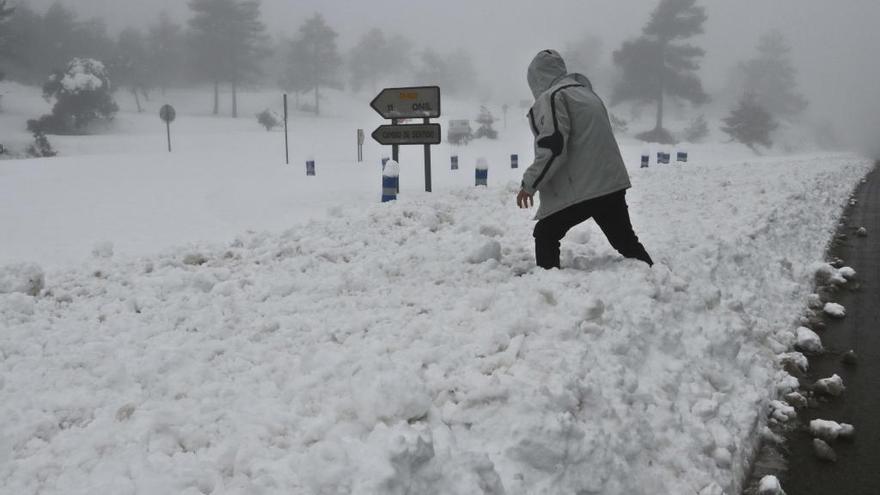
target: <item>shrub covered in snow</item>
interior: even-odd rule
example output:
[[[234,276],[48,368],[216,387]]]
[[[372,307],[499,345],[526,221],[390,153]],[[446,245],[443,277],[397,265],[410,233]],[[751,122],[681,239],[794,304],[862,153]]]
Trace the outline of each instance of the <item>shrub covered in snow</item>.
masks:
[[[85,133],[90,123],[99,120],[111,120],[118,110],[118,106],[113,99],[111,82],[103,63],[93,59],[75,58],[69,62],[64,70],[60,70],[50,75],[43,87],[43,96],[48,100],[56,100],[52,112],[37,119],[28,121],[28,130],[35,133],[78,134]]]
[[[33,131],[34,138],[34,142],[27,147],[26,151],[27,155],[35,158],[46,157],[52,157],[57,155],[57,151],[55,151],[45,134],[40,130]]]
[[[258,123],[262,126],[268,131],[280,126],[281,122],[276,113],[268,109],[266,109],[256,115]]]

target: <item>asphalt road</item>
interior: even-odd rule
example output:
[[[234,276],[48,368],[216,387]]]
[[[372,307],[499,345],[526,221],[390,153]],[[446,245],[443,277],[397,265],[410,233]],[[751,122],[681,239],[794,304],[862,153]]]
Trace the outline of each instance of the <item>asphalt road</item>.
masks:
[[[838,229],[838,237],[829,250],[829,256],[840,258],[846,266],[852,266],[857,272],[857,283],[830,295],[830,299],[846,307],[846,317],[841,320],[825,319],[827,329],[818,331],[828,352],[819,356],[810,357],[810,371],[801,383],[827,377],[835,373],[841,376],[846,387],[843,396],[799,411],[799,422],[807,426],[810,420],[820,418],[853,424],[855,428],[855,439],[851,442],[838,441],[831,444],[839,458],[836,463],[821,462],[813,453],[809,432],[802,428],[790,433],[788,439],[787,472],[780,476],[786,495],[840,494],[853,495],[880,495],[880,161],[856,191],[857,204],[847,207],[845,224]],[[848,366],[841,362],[842,354],[852,348],[858,355],[857,365]],[[855,231],[860,227],[867,228],[867,237],[861,237]]]

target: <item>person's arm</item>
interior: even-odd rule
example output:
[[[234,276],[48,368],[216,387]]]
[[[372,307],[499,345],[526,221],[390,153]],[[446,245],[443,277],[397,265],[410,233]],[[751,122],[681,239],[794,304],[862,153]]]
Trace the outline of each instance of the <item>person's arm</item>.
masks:
[[[570,119],[563,92],[560,91],[551,96],[555,101],[549,102],[551,110],[542,127],[536,120],[531,110],[529,116],[535,137],[535,160],[524,172],[521,188],[528,196],[533,196],[541,184],[549,180],[567,157],[567,147],[570,131]]]

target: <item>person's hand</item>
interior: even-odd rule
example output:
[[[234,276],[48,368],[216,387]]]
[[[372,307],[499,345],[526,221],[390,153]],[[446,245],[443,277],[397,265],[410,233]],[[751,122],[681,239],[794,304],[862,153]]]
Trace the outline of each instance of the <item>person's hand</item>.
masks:
[[[521,189],[517,196],[517,206],[522,209],[523,208],[531,208],[534,204],[533,196],[525,191]]]

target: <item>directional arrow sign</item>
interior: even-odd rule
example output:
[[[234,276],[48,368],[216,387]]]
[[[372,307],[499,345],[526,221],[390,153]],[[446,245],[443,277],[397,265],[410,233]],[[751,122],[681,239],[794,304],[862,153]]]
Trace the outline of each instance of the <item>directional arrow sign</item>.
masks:
[[[388,88],[382,90],[371,103],[371,107],[375,110],[384,118],[389,119],[412,118],[436,118],[440,116],[440,88],[436,86],[427,86],[425,87]]]
[[[441,141],[441,129],[439,124],[407,124],[405,125],[383,125],[377,128],[372,134],[372,138],[382,145],[426,145],[439,144]]]

